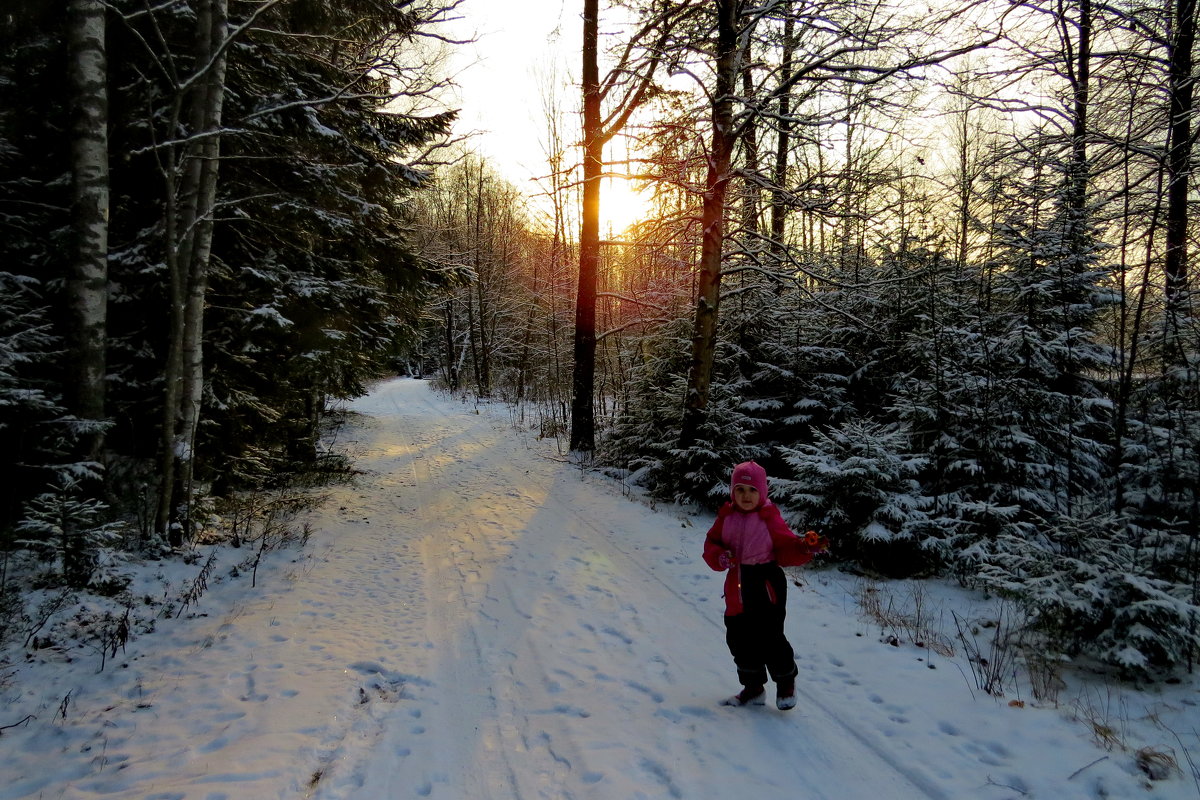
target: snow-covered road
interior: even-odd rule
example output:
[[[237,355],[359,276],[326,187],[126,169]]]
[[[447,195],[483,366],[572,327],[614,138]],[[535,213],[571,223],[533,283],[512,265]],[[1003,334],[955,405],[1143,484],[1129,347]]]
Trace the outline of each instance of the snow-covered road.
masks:
[[[398,698],[380,724],[380,739],[357,754],[344,753],[317,798],[431,796],[450,798],[730,798],[737,795],[792,796],[802,787],[805,798],[919,798],[944,796],[932,783],[861,739],[802,694],[799,712],[722,708],[715,703],[736,686],[720,620],[720,581],[697,557],[704,531],[621,497],[607,483],[590,481],[493,417],[433,395],[419,381],[399,380],[383,385],[354,407],[372,418],[361,434],[361,466],[368,474],[344,506],[365,522],[357,564],[337,566],[365,586],[401,588],[408,609],[391,621],[396,635],[378,660],[398,684]]]
[[[377,658],[400,685],[398,699],[380,722],[381,738],[352,756],[344,752],[318,797],[575,798],[728,798],[748,791],[759,797],[793,796],[800,787],[808,798],[943,797],[931,783],[857,737],[802,694],[799,713],[718,707],[719,698],[737,688],[720,626],[719,581],[696,556],[704,531],[620,497],[606,484],[588,481],[490,416],[447,403],[412,380],[383,384],[355,409],[373,417],[363,432],[361,465],[369,474],[343,506],[365,523],[354,565],[339,565],[365,585],[401,585],[412,605],[393,620],[395,635]]]
[[[312,536],[305,549],[271,553],[252,587],[242,566],[247,549],[214,548],[209,590],[182,614],[160,619],[97,673],[87,652],[46,649],[19,654],[0,673],[0,799],[308,800],[569,800],[776,800],[961,800],[1196,799],[1200,781],[1181,769],[1152,784],[1134,765],[1138,747],[1172,755],[1185,770],[1200,747],[1200,692],[1195,681],[1140,691],[1072,680],[1058,707],[1008,702],[1028,695],[1014,677],[1008,697],[994,698],[973,689],[962,653],[944,657],[906,642],[883,644],[879,624],[863,618],[855,598],[867,590],[898,613],[909,591],[930,625],[980,613],[988,601],[937,582],[872,586],[833,570],[799,572],[789,600],[788,635],[797,651],[800,673],[798,709],[721,707],[717,701],[737,689],[721,621],[721,577],[698,557],[709,516],[625,497],[619,485],[566,463],[554,446],[512,426],[503,407],[477,407],[436,393],[420,380],[383,382],[351,406],[358,415],[343,432],[362,472],[354,482],[329,488],[329,500],[309,515]],[[171,561],[145,565],[130,591],[173,598],[197,578],[198,564]]]

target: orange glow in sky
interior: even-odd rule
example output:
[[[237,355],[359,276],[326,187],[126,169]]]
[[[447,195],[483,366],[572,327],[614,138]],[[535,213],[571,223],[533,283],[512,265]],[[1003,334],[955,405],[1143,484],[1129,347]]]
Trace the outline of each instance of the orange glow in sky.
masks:
[[[484,157],[491,166],[529,197],[545,191],[547,184],[534,182],[550,171],[547,157],[548,123],[542,97],[552,82],[559,109],[558,126],[563,143],[569,147],[566,157],[569,164],[578,162],[580,88],[578,82],[581,60],[583,0],[521,0],[520,4],[493,0],[467,0],[460,7],[461,19],[456,22],[451,33],[457,38],[475,38],[474,42],[453,46],[450,67],[458,86],[456,104],[461,110],[455,132],[472,137],[466,147]],[[601,195],[601,236],[615,239],[632,224],[646,217],[650,203],[650,192],[638,193],[632,181],[616,178],[605,180]],[[628,154],[608,153],[607,158],[628,158]],[[601,27],[605,25],[605,9],[601,8]]]
[[[650,209],[650,196],[648,192],[638,192],[635,182],[623,179],[611,179],[604,181],[601,191],[601,236],[607,238],[617,237],[631,225],[646,218]]]

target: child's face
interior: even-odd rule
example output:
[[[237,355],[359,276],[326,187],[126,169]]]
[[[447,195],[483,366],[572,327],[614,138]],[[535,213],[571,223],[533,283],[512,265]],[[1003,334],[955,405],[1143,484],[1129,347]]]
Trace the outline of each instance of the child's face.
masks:
[[[734,488],[734,493],[733,498],[735,506],[742,511],[752,511],[758,507],[760,500],[760,494],[758,490],[752,486],[744,484],[737,484]]]

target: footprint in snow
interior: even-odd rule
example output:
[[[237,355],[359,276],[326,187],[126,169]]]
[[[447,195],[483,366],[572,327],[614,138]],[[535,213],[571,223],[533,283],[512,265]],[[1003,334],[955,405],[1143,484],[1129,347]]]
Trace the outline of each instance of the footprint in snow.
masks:
[[[708,719],[715,718],[715,714],[712,709],[706,707],[689,705],[687,706],[681,706],[679,710],[681,714]]]
[[[605,627],[602,632],[618,639],[626,645],[631,645],[635,642],[622,632],[610,627]]]
[[[662,703],[665,697],[660,693],[642,684],[632,681],[626,681],[625,685],[648,696],[656,703]]]

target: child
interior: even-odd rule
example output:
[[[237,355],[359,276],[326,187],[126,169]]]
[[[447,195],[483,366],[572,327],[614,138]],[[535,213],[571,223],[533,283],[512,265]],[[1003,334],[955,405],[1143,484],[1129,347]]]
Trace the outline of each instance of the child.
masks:
[[[785,523],[777,507],[767,499],[767,475],[760,465],[751,461],[735,466],[731,481],[731,501],[724,504],[706,537],[703,558],[714,571],[728,570],[724,585],[726,640],[736,666],[742,691],[722,703],[728,705],[763,704],[768,672],[777,685],[776,706],[782,710],[792,709],[796,705],[795,680],[798,671],[793,650],[784,633],[787,582],[781,567],[806,564],[822,547],[796,536]]]

